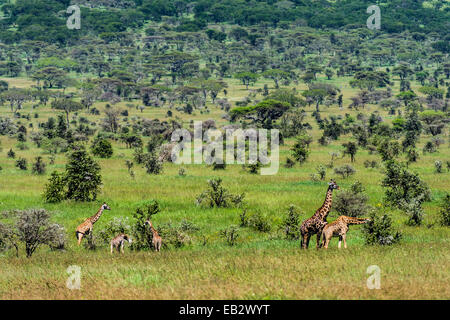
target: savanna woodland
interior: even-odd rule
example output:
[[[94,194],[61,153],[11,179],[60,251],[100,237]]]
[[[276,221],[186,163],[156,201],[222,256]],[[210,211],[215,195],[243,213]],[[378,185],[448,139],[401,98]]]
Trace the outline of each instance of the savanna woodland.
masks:
[[[450,192],[449,105],[450,97],[450,1],[393,0],[389,1],[329,0],[0,0],[0,298],[7,299],[438,299],[450,298]],[[279,130],[279,171],[273,175],[260,175],[264,163],[172,163],[172,132],[181,128],[194,132],[194,121],[202,121],[202,130],[216,129],[224,135],[226,130],[257,128]],[[316,249],[316,234],[312,234],[308,250],[300,247],[305,231],[315,229],[306,222],[323,205],[327,212],[321,217],[326,228],[341,215],[365,222],[349,228],[342,248],[338,248],[339,237],[332,238],[327,248]],[[380,30],[367,27],[368,7],[375,4],[380,8]],[[69,265],[81,268],[81,287],[71,290],[67,283]],[[377,265],[381,276],[380,289],[369,289],[367,267]],[[69,28],[67,7],[77,4],[80,10],[80,28]]]

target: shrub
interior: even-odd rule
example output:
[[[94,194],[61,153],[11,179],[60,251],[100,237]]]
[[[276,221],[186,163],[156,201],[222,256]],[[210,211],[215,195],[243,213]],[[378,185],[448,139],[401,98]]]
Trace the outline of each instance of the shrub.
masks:
[[[31,209],[27,210],[16,211],[16,220],[14,225],[2,225],[0,228],[0,238],[4,240],[6,235],[18,253],[19,243],[23,243],[27,257],[31,257],[37,248],[42,245],[47,245],[53,248],[59,247],[64,247],[65,237],[64,228],[57,224],[52,224],[50,221],[50,215],[45,209]]]
[[[369,215],[370,221],[363,225],[363,229],[362,230],[366,245],[391,245],[397,243],[401,240],[402,236],[400,232],[393,229],[392,225],[392,221],[390,217],[386,214],[378,214],[376,210],[373,210]]]
[[[52,172],[51,176],[48,182],[45,187],[44,196],[45,201],[51,203],[56,203],[60,202],[65,199],[66,190],[65,192],[66,183],[64,174],[57,174],[59,173],[55,171],[53,172]]]
[[[93,232],[90,232],[86,237],[85,236],[86,240],[84,243],[84,247],[85,249],[94,251],[97,250],[98,246],[98,241],[96,235],[95,236]]]
[[[179,248],[189,243],[192,240],[188,234],[187,230],[183,230],[187,225],[175,226],[170,223],[166,224],[159,225],[158,232],[163,239],[163,245],[169,247]]]
[[[437,150],[435,145],[430,141],[426,142],[426,143],[423,148],[423,152],[424,154],[428,152],[429,153],[433,153],[437,151],[435,150]]]
[[[186,169],[184,168],[180,168],[178,172],[178,175],[182,177],[186,176]]]
[[[87,153],[83,146],[75,146],[73,152],[68,155],[68,162],[66,165],[65,172],[60,174],[53,172],[46,186],[44,193],[44,197],[47,202],[59,202],[65,199],[72,199],[78,201],[94,201],[96,198],[100,188],[101,182],[100,167]]]
[[[122,233],[130,234],[131,230],[131,227],[128,221],[128,218],[119,218],[115,217],[115,218],[106,224],[103,229],[99,230],[98,233],[98,238],[101,239],[102,243],[105,244],[109,244],[112,239],[118,235]]]
[[[355,174],[356,170],[351,165],[347,164],[344,165],[340,167],[334,168],[334,172],[337,174],[341,175],[343,179],[347,178],[351,175]]]
[[[39,157],[36,157],[36,162],[33,164],[32,169],[32,173],[40,175],[45,174],[46,170],[46,164],[42,161],[42,157],[41,156],[37,156]]]
[[[442,161],[438,160],[436,160],[434,164],[435,165],[435,169],[437,173],[442,173],[443,165]]]
[[[444,226],[450,226],[450,194],[446,194],[446,195],[443,200],[441,205],[441,209],[439,212],[441,217],[440,222],[441,225]]]
[[[16,162],[15,166],[21,170],[27,170],[27,160],[24,158],[19,158]]]
[[[100,188],[101,183],[100,166],[89,156],[84,147],[77,146],[74,151],[69,154],[65,172],[65,180],[67,184],[67,192],[65,198],[80,201],[95,201]]]
[[[113,154],[113,150],[112,145],[108,140],[104,139],[95,139],[91,147],[92,154],[101,158],[110,158]]]
[[[151,200],[138,207],[133,215],[135,222],[133,226],[131,232],[134,238],[131,247],[133,250],[137,250],[148,249],[152,247],[152,234],[149,228],[145,223],[147,220],[151,220],[152,216],[158,214],[161,210],[158,202],[154,200]]]
[[[421,202],[432,200],[430,190],[424,181],[421,180],[418,174],[408,171],[404,164],[392,160],[387,162],[385,167],[386,173],[381,185],[386,188],[385,193],[385,198],[388,203],[401,209],[402,202],[409,202],[410,199],[417,199]]]
[[[317,173],[320,179],[320,180],[324,180],[326,176],[326,167],[323,165],[321,164],[316,167],[316,169]]]
[[[267,218],[260,213],[260,211],[249,216],[247,220],[247,226],[257,231],[262,232],[268,232],[271,230],[271,226]]]
[[[400,204],[400,208],[409,216],[409,219],[406,224],[412,226],[419,226],[422,224],[423,218],[424,213],[422,207],[422,202],[418,199],[413,198],[415,199],[410,199],[407,201],[401,200]]]
[[[230,246],[234,246],[236,243],[239,236],[239,232],[238,234],[239,228],[236,226],[233,225],[221,231],[220,232],[220,236],[225,239],[227,244]]]
[[[158,158],[155,153],[147,153],[145,154],[144,154],[142,162],[145,167],[148,174],[153,174],[157,175],[161,173],[163,169],[163,167],[162,163]]]
[[[215,179],[208,180],[209,188],[198,196],[196,200],[198,205],[205,205],[210,208],[217,207],[228,207],[232,205],[239,206],[242,202],[244,198],[244,194],[238,194],[236,195],[230,194],[228,190],[222,186],[222,179],[219,178]]]
[[[281,228],[284,232],[286,239],[291,240],[298,240],[300,237],[300,233],[301,235],[300,229],[302,221],[300,219],[300,215],[297,209],[294,205],[290,205],[288,211],[288,213],[286,217],[281,226]]]
[[[10,158],[14,159],[15,157],[15,152],[11,149],[10,149],[7,154],[7,157]]]
[[[371,207],[367,204],[368,200],[368,196],[365,194],[361,184],[359,182],[355,182],[349,191],[343,190],[336,195],[336,199],[333,203],[333,209],[341,215],[344,215],[352,217],[358,217],[367,215]]]
[[[284,166],[287,168],[292,168],[295,164],[295,163],[292,159],[288,157],[286,160],[286,162]]]
[[[295,160],[299,162],[301,164],[305,162],[309,156],[310,152],[308,145],[309,145],[307,140],[305,141],[304,137],[300,136],[301,137],[297,137],[296,141],[292,148],[291,147],[292,154]]]
[[[372,161],[368,160],[365,160],[364,163],[364,167],[367,168],[376,168],[378,165],[377,161],[373,160]]]

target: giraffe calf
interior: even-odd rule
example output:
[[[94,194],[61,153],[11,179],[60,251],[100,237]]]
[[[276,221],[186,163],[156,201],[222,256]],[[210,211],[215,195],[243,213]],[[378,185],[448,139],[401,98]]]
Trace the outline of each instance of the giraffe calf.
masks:
[[[123,249],[125,240],[131,244],[132,242],[131,238],[126,234],[120,234],[111,240],[110,244],[111,254],[113,254],[113,250],[115,249],[119,252],[124,253],[124,249]]]
[[[342,239],[344,243],[344,248],[347,248],[346,239],[346,234],[349,228],[348,225],[357,224],[362,224],[367,223],[371,219],[364,219],[345,216],[340,216],[337,220],[333,222],[328,224],[323,228],[322,233],[322,246],[327,249],[330,241],[333,236],[339,236],[339,242],[338,247],[340,250]]]

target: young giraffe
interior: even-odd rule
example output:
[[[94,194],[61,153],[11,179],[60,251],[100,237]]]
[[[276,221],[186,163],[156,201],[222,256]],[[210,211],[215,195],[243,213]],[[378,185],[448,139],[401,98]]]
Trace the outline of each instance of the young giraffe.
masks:
[[[332,193],[334,189],[339,189],[339,187],[334,180],[330,180],[325,200],[322,206],[317,210],[313,216],[303,222],[301,226],[301,248],[307,249],[309,245],[309,240],[312,235],[317,234],[317,248],[321,247],[320,246],[320,237],[323,229],[326,224],[326,220],[331,208],[332,200]]]
[[[105,203],[104,202],[96,214],[87,219],[81,224],[77,227],[76,232],[76,236],[78,241],[78,245],[80,245],[83,237],[88,234],[92,232],[93,226],[96,221],[98,221],[104,210],[111,210],[111,208]]]
[[[132,242],[131,238],[126,234],[122,233],[123,234],[120,234],[111,240],[110,245],[111,254],[113,254],[113,250],[114,248],[119,252],[124,253],[124,248],[123,250],[124,244],[125,240],[126,241],[131,244]]]
[[[348,230],[348,225],[357,224],[362,224],[366,223],[370,221],[370,219],[366,219],[350,217],[346,216],[340,216],[337,220],[331,223],[326,225],[323,229],[322,234],[322,245],[327,249],[330,241],[333,236],[339,236],[339,242],[338,247],[340,250],[342,239],[344,243],[344,248],[347,248],[346,239],[346,234]]]
[[[156,230],[153,226],[149,219],[144,223],[147,224],[148,224],[152,233],[152,242],[155,249],[155,251],[158,251],[159,253],[161,246],[162,242],[162,238],[161,238]]]

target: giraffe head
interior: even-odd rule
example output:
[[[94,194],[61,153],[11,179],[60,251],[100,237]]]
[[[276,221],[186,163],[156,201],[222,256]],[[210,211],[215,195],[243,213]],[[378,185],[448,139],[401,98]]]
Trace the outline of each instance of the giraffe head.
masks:
[[[150,220],[146,220],[144,224],[145,225],[150,225],[148,226],[152,227],[152,224]]]
[[[125,233],[123,237],[124,239],[124,240],[128,241],[131,245],[132,241],[132,239],[126,234]]]
[[[102,207],[100,207],[104,210],[111,210],[111,208],[105,203],[107,202],[103,203]]]
[[[333,190],[334,189],[335,189],[339,190],[340,188],[337,184],[332,178],[329,183],[329,189]]]

